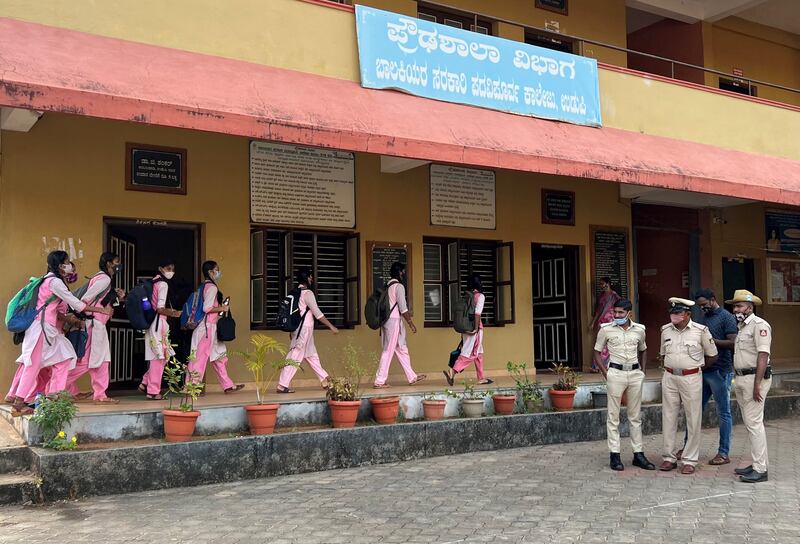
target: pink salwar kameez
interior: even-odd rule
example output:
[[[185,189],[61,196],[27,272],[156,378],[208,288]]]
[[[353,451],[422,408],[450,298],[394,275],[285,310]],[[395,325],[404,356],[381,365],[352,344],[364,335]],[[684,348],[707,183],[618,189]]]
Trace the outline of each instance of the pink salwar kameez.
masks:
[[[301,288],[301,294],[298,308],[301,315],[305,315],[303,322],[297,330],[290,334],[290,348],[285,359],[299,363],[307,362],[322,384],[327,380],[328,374],[322,366],[314,342],[314,321],[325,316],[318,307],[313,291],[306,288]],[[296,366],[285,366],[281,371],[278,382],[279,386],[285,390],[289,390],[289,385],[297,370]]]
[[[375,386],[381,386],[385,384],[388,378],[390,364],[395,355],[398,360],[410,385],[417,381],[417,375],[411,365],[411,361],[406,342],[406,329],[402,315],[408,311],[405,288],[398,280],[391,280],[387,292],[390,306],[392,310],[388,319],[381,328],[382,352],[374,383]]]
[[[235,387],[234,383],[228,375],[226,367],[228,360],[225,344],[217,339],[217,323],[220,317],[219,312],[207,313],[211,308],[218,306],[217,301],[219,289],[213,282],[205,282],[203,293],[203,308],[206,315],[193,332],[191,342],[191,350],[193,357],[188,366],[189,372],[196,372],[195,381],[201,381],[206,370],[209,360],[223,390],[227,390]]]
[[[474,291],[473,295],[475,299],[475,318],[478,325],[478,332],[474,334],[462,333],[462,346],[461,353],[455,363],[453,369],[456,373],[460,373],[470,364],[474,363],[478,380],[480,381],[485,379],[484,368],[484,359],[483,340],[484,328],[480,316],[483,310],[485,303],[485,296],[478,291]]]

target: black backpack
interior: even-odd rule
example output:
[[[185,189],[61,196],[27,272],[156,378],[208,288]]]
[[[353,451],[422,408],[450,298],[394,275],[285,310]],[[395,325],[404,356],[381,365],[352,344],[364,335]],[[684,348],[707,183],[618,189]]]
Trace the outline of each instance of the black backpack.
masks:
[[[302,291],[300,288],[294,288],[288,292],[279,305],[276,320],[276,328],[286,332],[293,332],[297,330],[303,322],[309,310],[309,308],[301,315],[299,309],[299,304]]]
[[[453,307],[453,327],[457,333],[472,333],[475,329],[475,307],[474,294],[468,291],[455,301]]]
[[[392,282],[391,280],[385,287],[376,289],[372,295],[367,300],[364,311],[366,323],[371,329],[376,330],[382,327],[387,321],[397,305],[397,303],[390,308],[389,304],[388,289]]]
[[[127,293],[125,304],[126,311],[131,325],[135,330],[144,331],[148,329],[156,318],[156,309],[152,307],[153,289],[154,282],[150,280],[143,280]]]

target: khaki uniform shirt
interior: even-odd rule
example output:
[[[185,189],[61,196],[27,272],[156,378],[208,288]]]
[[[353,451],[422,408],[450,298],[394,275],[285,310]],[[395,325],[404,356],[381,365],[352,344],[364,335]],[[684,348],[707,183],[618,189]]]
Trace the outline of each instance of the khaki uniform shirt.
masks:
[[[752,313],[744,322],[738,324],[739,330],[735,343],[734,360],[734,368],[739,369],[755,368],[757,365],[758,353],[763,352],[770,353],[770,349],[772,337],[771,327],[768,322]]]
[[[636,323],[631,320],[627,330],[612,322],[601,325],[595,345],[594,350],[600,352],[607,346],[610,356],[609,362],[624,365],[638,364],[638,353],[646,350],[646,329],[644,325]]]
[[[708,327],[696,323],[690,320],[687,326],[681,331],[670,323],[661,328],[661,341],[660,354],[664,357],[664,367],[676,369],[691,369],[704,366],[706,356],[711,357],[718,355],[718,351]]]

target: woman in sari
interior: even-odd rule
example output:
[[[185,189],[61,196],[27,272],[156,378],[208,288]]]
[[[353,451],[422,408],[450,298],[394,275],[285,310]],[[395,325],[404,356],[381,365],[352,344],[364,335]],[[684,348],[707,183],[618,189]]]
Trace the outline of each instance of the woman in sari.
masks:
[[[591,325],[590,330],[596,335],[601,325],[613,321],[613,310],[614,306],[621,298],[612,288],[610,277],[604,277],[600,279],[600,293],[598,297]],[[607,366],[609,359],[609,353],[606,346],[601,353],[603,363]],[[591,372],[595,373],[600,372],[593,359],[592,364]]]

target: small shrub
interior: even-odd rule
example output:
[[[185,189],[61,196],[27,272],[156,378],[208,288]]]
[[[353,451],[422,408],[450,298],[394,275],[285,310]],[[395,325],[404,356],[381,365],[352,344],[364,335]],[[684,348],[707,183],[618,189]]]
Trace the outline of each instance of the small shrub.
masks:
[[[63,430],[67,427],[79,410],[74,402],[73,397],[67,391],[62,391],[54,396],[44,397],[32,416],[32,420],[38,425],[42,432],[44,439],[43,446],[55,449],[74,449],[76,441],[67,440]]]

